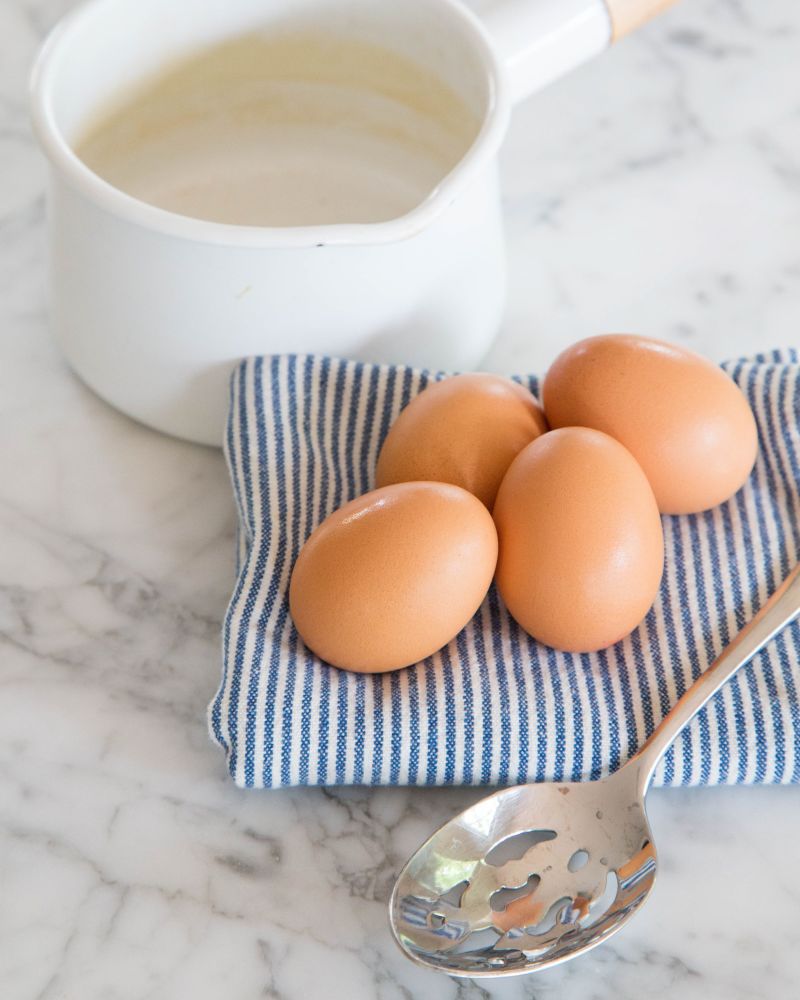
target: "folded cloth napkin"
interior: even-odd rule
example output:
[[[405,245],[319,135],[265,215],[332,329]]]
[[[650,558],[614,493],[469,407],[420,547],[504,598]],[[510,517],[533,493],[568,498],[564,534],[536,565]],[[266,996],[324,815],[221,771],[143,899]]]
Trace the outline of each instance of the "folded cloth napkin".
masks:
[[[514,624],[493,589],[471,623],[443,651],[413,667],[383,675],[361,675],[332,669],[305,649],[288,614],[288,587],[293,563],[308,534],[336,507],[371,488],[378,449],[392,421],[412,397],[438,376],[408,368],[373,365],[313,356],[256,357],[242,362],[233,376],[226,451],[240,518],[238,576],[224,623],[222,683],[208,711],[211,734],[226,753],[231,774],[241,787],[272,787],[313,784],[460,785],[594,779],[618,767],[635,751],[671,706],[780,584],[800,555],[800,364],[794,351],[762,355],[723,366],[747,395],[759,425],[760,447],[758,463],[747,485],[727,504],[701,515],[665,517],[666,570],[660,593],[646,620],[631,636],[607,651],[586,655],[563,654],[538,644]],[[657,785],[800,783],[800,625],[786,630],[724,687],[674,744],[656,773]],[[538,380],[520,378],[536,394]]]

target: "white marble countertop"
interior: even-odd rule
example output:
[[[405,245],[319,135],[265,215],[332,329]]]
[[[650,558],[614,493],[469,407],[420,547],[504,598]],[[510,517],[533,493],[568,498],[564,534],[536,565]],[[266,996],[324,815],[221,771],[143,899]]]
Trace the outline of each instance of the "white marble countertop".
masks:
[[[389,939],[384,909],[395,871],[434,826],[480,793],[463,790],[237,792],[206,735],[204,709],[217,681],[220,621],[232,579],[234,519],[226,472],[220,453],[160,437],[108,409],[69,374],[48,338],[44,286],[42,166],[28,131],[24,91],[30,59],[43,33],[72,0],[3,0],[0,4],[0,750],[0,996],[5,1000],[251,1000],[336,1000],[487,997],[586,1000],[796,998],[800,993],[800,868],[795,857],[800,801],[795,788],[656,791],[649,802],[661,858],[661,877],[652,901],[622,936],[564,969],[492,986],[453,981],[414,969]],[[489,364],[500,370],[541,369],[564,342],[598,331],[626,329],[677,339],[717,358],[797,342],[800,305],[800,8],[793,0],[687,0],[659,22],[518,110],[503,155],[512,284],[508,319]]]

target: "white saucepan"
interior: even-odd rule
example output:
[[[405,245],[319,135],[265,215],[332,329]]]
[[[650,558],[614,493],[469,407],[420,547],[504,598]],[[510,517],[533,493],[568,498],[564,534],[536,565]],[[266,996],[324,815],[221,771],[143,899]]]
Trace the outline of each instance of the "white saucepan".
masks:
[[[471,369],[481,361],[500,325],[504,302],[505,268],[496,158],[513,104],[591,57],[668,5],[667,0],[500,0],[482,21],[454,0],[90,0],[58,24],[41,50],[32,78],[32,116],[38,139],[49,161],[51,312],[54,333],[72,367],[100,396],[134,418],[171,434],[212,445],[221,442],[229,372],[236,359],[254,353],[305,351],[447,369]],[[209,222],[165,211],[126,195],[91,172],[72,150],[77,138],[103,107],[165,65],[211,44],[249,32],[312,27],[392,49],[435,72],[476,115],[481,127],[458,163],[418,205],[400,217],[383,222],[271,228]]]

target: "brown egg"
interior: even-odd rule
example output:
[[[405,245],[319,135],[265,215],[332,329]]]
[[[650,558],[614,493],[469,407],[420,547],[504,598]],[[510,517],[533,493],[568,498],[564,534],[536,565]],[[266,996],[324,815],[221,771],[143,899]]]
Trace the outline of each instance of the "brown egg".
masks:
[[[490,509],[504,474],[519,451],[547,429],[542,409],[531,393],[515,382],[497,375],[475,373],[454,376],[429,386],[409,403],[392,426],[383,444],[377,464],[376,481],[379,487],[393,483],[426,480],[450,483],[460,486],[477,497]]]
[[[631,632],[642,620],[655,599],[662,575],[664,554],[662,526],[654,496],[641,467],[623,446],[602,432],[574,427],[549,432],[523,450],[508,470],[498,493],[494,513],[500,544],[496,580],[501,595],[512,616],[533,638],[563,651],[586,652],[607,648]]]
[[[586,339],[565,350],[554,362],[543,384],[543,402],[551,427],[585,426],[606,432],[626,446],[642,466],[650,482],[662,513],[679,514],[703,511],[729,499],[746,481],[754,465],[757,449],[757,430],[747,400],[730,378],[714,364],[691,351],[660,341],[628,335],[607,335]]]
[[[296,561],[290,585],[290,609],[295,626],[309,649],[334,666],[360,672],[383,672],[419,662],[448,643],[466,625],[478,609],[492,581],[497,559],[497,534],[490,514],[476,498],[456,486],[426,482],[392,485],[364,495],[331,514],[311,535]]]

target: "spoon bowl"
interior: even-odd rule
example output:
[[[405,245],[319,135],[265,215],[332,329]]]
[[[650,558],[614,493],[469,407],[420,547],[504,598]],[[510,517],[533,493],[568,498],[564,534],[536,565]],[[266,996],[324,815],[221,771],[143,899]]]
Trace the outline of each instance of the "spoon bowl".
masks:
[[[655,881],[657,860],[644,806],[640,768],[625,767],[602,781],[585,783],[537,784],[503,789],[478,802],[439,829],[414,855],[399,876],[390,902],[392,931],[401,949],[418,964],[463,977],[516,975],[552,966],[598,945],[621,928],[646,899]]]

